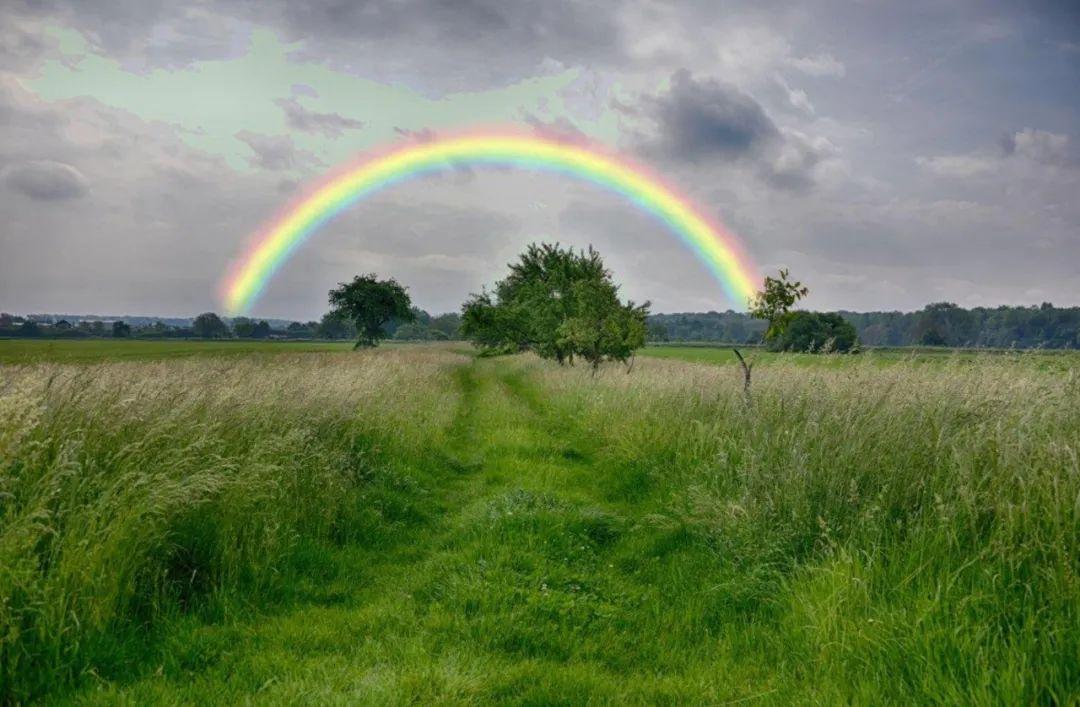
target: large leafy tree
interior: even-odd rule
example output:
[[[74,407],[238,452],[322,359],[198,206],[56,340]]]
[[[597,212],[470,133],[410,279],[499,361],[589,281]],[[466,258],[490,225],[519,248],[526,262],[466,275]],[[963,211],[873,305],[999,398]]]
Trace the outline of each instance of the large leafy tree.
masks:
[[[512,352],[531,349],[542,357],[569,364],[578,356],[595,367],[605,360],[626,361],[644,342],[648,305],[621,304],[617,287],[598,253],[591,248],[580,251],[549,244],[533,244],[511,265],[508,276],[496,284],[493,291],[474,295],[462,306],[461,334],[491,352]]]
[[[808,294],[808,288],[798,281],[789,281],[789,271],[781,268],[777,278],[766,276],[763,287],[750,302],[750,315],[756,318],[765,320],[769,323],[764,336],[766,342],[770,342],[780,337],[784,332],[793,315],[791,309],[797,302]]]
[[[489,353],[514,353],[528,349],[530,340],[526,309],[511,302],[499,302],[494,295],[485,291],[478,294],[474,294],[463,304],[462,309],[460,333],[463,337]]]
[[[383,328],[389,321],[409,322],[414,321],[416,315],[410,306],[410,298],[405,288],[393,279],[379,280],[374,273],[357,276],[349,283],[339,283],[339,287],[329,292],[329,302],[335,315],[355,323],[358,339],[355,347],[374,346],[388,334]]]

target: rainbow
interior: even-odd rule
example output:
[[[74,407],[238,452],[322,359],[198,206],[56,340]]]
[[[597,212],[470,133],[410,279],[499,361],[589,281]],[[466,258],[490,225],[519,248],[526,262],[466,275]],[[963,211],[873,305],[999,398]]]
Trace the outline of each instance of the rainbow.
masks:
[[[691,250],[719,282],[733,304],[740,307],[753,295],[758,277],[755,268],[732,233],[703,215],[688,199],[643,168],[594,145],[578,141],[570,142],[531,133],[497,131],[440,137],[430,141],[399,144],[338,169],[281,212],[251,239],[250,245],[223,279],[222,293],[225,309],[232,315],[245,313],[261,294],[275,273],[314,232],[347,207],[392,185],[417,177],[449,169],[459,165],[508,167],[553,172],[579,178],[622,195],[641,210],[659,219]]]

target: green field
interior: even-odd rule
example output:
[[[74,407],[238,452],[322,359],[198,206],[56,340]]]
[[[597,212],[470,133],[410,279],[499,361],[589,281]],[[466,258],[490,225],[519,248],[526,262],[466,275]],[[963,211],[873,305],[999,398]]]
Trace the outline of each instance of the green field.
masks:
[[[978,349],[880,348],[866,350],[856,356],[863,361],[868,360],[878,365],[889,365],[895,363],[928,364],[977,364],[990,361],[1019,363],[1046,369],[1066,371],[1080,367],[1080,350],[1004,350]],[[730,345],[708,344],[660,344],[650,345],[640,351],[640,355],[702,363],[732,364],[736,361]],[[839,368],[852,365],[855,356],[825,355],[802,353],[780,353],[768,352],[760,348],[737,346],[742,354],[759,366],[768,366],[773,364],[835,367]]]
[[[729,350],[649,347],[629,375],[613,366],[596,375],[522,356],[482,359],[459,346],[400,346],[350,353],[346,344],[103,342],[0,342],[0,385],[0,702],[32,699],[80,703],[532,703],[859,703],[1070,704],[1080,698],[1080,369],[1074,355],[892,355],[803,357],[757,353],[752,404],[742,397],[741,375]]]
[[[243,340],[140,340],[118,339],[53,340],[45,339],[0,339],[0,364],[21,364],[38,362],[43,360],[75,363],[108,360],[149,360],[204,355],[223,356],[312,351],[347,351],[353,347],[349,342],[264,341]]]

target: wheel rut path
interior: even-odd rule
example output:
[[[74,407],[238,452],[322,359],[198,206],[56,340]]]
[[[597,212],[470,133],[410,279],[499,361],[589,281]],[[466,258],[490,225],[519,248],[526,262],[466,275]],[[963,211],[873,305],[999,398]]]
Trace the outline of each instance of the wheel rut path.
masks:
[[[686,568],[703,560],[703,551],[676,523],[655,520],[655,504],[636,506],[617,494],[616,471],[604,466],[597,441],[544,393],[530,368],[510,360],[472,358],[452,371],[459,402],[441,444],[415,467],[395,470],[399,502],[383,509],[390,528],[372,541],[346,545],[313,563],[311,577],[280,607],[217,622],[183,621],[164,641],[162,667],[131,683],[102,685],[74,694],[73,702],[193,703],[254,701],[291,704],[536,703],[710,701],[722,694],[737,698],[759,687],[735,688],[710,670],[718,645],[706,620],[713,609],[706,580]],[[693,602],[689,613],[671,598],[688,593]]]

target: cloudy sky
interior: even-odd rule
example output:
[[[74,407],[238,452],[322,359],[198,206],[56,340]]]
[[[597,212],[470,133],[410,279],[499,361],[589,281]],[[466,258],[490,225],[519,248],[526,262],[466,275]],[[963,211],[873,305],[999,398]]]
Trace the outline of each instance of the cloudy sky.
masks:
[[[219,281],[255,230],[308,182],[367,149],[478,124],[511,123],[541,131],[588,135],[650,165],[737,233],[764,272],[786,266],[812,287],[810,306],[820,309],[916,309],[930,301],[951,300],[966,306],[1033,303],[1080,304],[1080,11],[1075,3],[891,0],[780,2],[546,0],[542,3],[495,0],[229,0],[183,3],[161,0],[4,0],[0,10],[0,310],[185,315],[220,307]],[[467,294],[496,279],[526,242],[544,239],[598,247],[629,297],[652,300],[655,312],[737,308],[693,257],[654,221],[595,188],[551,175],[459,170],[394,188],[358,205],[321,230],[279,273],[253,311],[258,315],[308,319],[324,312],[326,290],[356,273],[374,271],[407,283],[415,303],[431,311],[453,311]]]

